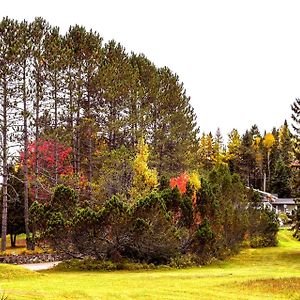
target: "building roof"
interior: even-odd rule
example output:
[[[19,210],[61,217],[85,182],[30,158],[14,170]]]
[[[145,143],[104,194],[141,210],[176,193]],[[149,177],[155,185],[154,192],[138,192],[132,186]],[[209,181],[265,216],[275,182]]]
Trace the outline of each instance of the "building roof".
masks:
[[[294,205],[296,204],[293,198],[278,198],[273,202],[271,203],[274,205],[281,204],[290,205]]]
[[[268,202],[272,204],[273,205],[296,205],[294,198],[278,198],[278,195],[265,192],[257,189],[252,189],[255,191],[259,193],[262,197],[262,202],[264,203]],[[249,187],[246,188],[250,189]],[[297,162],[299,163],[298,160]],[[299,165],[300,167],[300,164]]]

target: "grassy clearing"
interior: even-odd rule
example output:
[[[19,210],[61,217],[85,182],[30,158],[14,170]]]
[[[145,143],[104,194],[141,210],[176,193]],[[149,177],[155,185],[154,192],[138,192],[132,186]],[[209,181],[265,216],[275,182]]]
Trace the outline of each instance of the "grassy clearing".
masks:
[[[50,271],[37,273],[23,270],[19,267],[0,265],[0,295],[3,289],[10,300],[15,299],[300,299],[300,243],[292,239],[291,232],[282,229],[279,233],[279,247],[260,249],[247,249],[229,260],[200,268],[176,270],[126,271],[104,272],[70,272]]]

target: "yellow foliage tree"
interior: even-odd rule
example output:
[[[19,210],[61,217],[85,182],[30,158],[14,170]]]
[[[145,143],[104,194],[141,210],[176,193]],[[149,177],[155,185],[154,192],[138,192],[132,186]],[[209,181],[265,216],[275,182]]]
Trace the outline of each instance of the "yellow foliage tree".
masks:
[[[154,189],[158,186],[157,171],[154,169],[149,169],[148,164],[149,152],[148,145],[145,143],[143,138],[141,138],[138,143],[137,148],[137,154],[135,159],[133,163],[133,169],[134,173],[132,186],[130,190],[130,194],[132,199],[136,199],[140,197],[144,197]]]
[[[198,191],[201,187],[201,183],[200,181],[199,174],[195,171],[193,171],[189,176],[189,182],[191,186],[194,191]]]
[[[275,141],[275,139],[272,133],[267,133],[264,138],[263,143],[264,146],[268,152],[270,152],[273,145],[274,145]]]
[[[258,135],[254,135],[253,137],[252,146],[253,151],[254,149],[256,163],[260,171],[261,173],[263,169],[263,156],[262,149],[261,145],[263,141],[261,137]]]
[[[260,147],[261,139],[261,137],[257,135],[258,136],[254,136],[253,139],[252,146],[255,151],[258,151]]]

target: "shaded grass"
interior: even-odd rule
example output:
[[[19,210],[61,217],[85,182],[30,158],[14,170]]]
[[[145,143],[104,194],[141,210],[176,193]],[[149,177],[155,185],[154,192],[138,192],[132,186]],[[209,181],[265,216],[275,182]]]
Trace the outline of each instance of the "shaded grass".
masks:
[[[21,234],[17,236],[16,243],[16,247],[11,247],[11,242],[9,234],[6,239],[6,243],[7,247],[6,246],[6,251],[2,252],[0,250],[0,255],[11,255],[30,254],[42,253],[44,252],[41,248],[37,247],[36,248],[35,250],[27,250],[26,245],[26,236],[25,234]],[[0,241],[1,243],[1,239],[0,237]]]
[[[0,252],[0,254],[6,255],[15,254],[19,254],[26,250],[26,242],[25,238],[26,238],[24,234],[20,235],[18,235],[16,241],[16,247],[11,247],[11,242],[10,237],[11,236],[7,235],[6,242],[6,251],[4,252]],[[1,243],[1,239],[0,237],[0,241]]]
[[[227,261],[215,263],[209,266],[178,270],[121,271],[105,272],[98,271],[90,272],[75,272],[70,271],[64,272],[52,270],[45,272],[34,272],[26,271],[14,266],[0,265],[0,274],[7,273],[6,277],[0,275],[0,292],[4,289],[10,300],[15,299],[152,299],[290,299],[300,299],[300,248],[300,242],[293,240],[290,232],[282,229],[279,233],[279,247],[259,249],[247,249]]]

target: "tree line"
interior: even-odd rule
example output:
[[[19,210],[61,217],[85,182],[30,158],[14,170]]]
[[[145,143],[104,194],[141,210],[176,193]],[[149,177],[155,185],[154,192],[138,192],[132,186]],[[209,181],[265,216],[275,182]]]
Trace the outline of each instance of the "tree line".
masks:
[[[236,173],[240,175],[244,183],[249,187],[276,194],[282,198],[288,198],[296,195],[294,187],[298,169],[296,152],[297,136],[292,133],[286,120],[280,128],[274,127],[272,131],[261,133],[257,126],[253,125],[249,130],[246,130],[244,134],[240,134],[235,128],[228,135],[228,141],[225,145],[219,128],[215,135],[210,134],[202,134],[198,150],[198,161],[203,171],[211,169],[214,166],[221,163],[228,165],[232,173]]]

